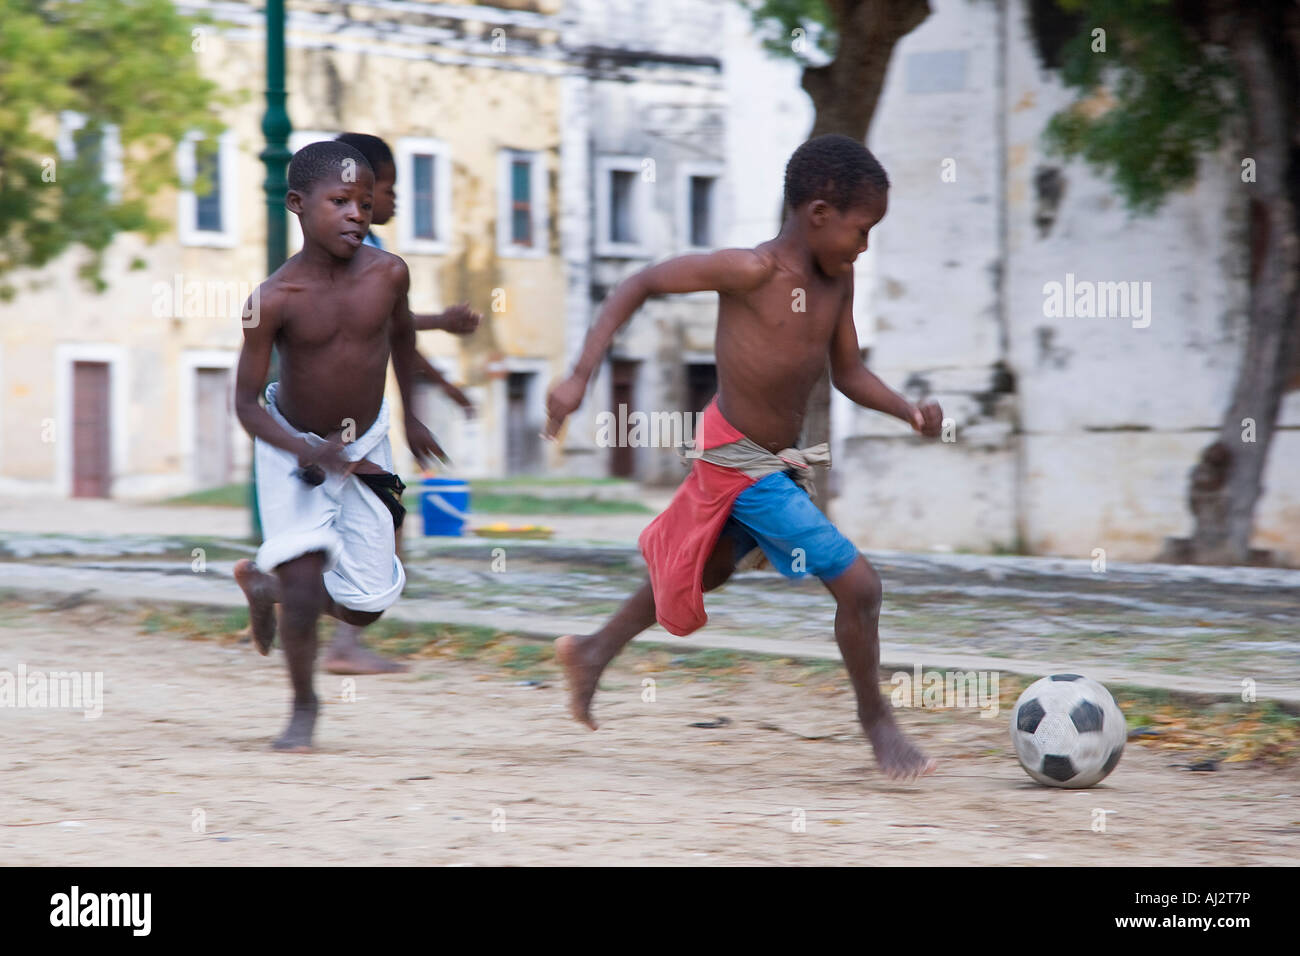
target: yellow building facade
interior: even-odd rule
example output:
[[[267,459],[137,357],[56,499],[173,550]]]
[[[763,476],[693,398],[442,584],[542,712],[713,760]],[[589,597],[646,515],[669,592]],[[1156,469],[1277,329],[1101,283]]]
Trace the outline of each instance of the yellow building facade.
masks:
[[[375,234],[411,267],[411,309],[424,314],[464,300],[485,316],[477,333],[460,340],[442,332],[421,332],[419,348],[477,401],[479,418],[466,423],[455,407],[422,389],[419,409],[465,475],[541,471],[558,452],[537,442],[507,447],[507,435],[537,434],[546,383],[564,369],[566,279],[558,232],[561,88],[566,68],[559,46],[559,2],[452,5],[412,2],[290,3],[286,24],[288,109],[295,131],[290,148],[346,131],[373,133],[388,141],[398,160],[398,214]],[[175,226],[151,245],[136,235],[119,235],[105,256],[106,291],[98,295],[75,277],[81,253],[73,249],[47,268],[14,277],[19,294],[0,309],[0,492],[154,498],[236,481],[247,475],[250,443],[229,411],[234,368],[242,339],[241,305],[265,273],[266,214],[263,189],[264,33],[260,4],[180,4],[184,10],[206,10],[217,19],[197,44],[202,71],[225,89],[251,92],[223,118],[228,126],[209,170],[218,187],[202,198],[187,189],[160,196],[155,212]],[[176,159],[183,183],[196,173],[193,145],[183,144]],[[402,473],[414,470],[397,418],[393,444]],[[301,240],[291,220],[291,254]],[[390,375],[389,400],[400,400]]]

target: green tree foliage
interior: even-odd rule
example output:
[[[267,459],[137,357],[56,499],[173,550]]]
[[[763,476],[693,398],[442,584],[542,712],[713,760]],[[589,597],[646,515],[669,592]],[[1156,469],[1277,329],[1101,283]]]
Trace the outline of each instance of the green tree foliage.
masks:
[[[1242,146],[1242,169],[1230,170],[1250,226],[1244,237],[1250,262],[1246,328],[1232,394],[1215,440],[1205,447],[1189,476],[1188,504],[1196,522],[1190,539],[1170,539],[1164,557],[1181,562],[1242,563],[1258,559],[1251,548],[1253,519],[1284,393],[1300,384],[1300,137],[1300,9],[1293,0],[1088,0],[1057,0],[1057,7],[1077,17],[1078,28],[1063,60],[1063,79],[1076,93],[1075,102],[1051,119],[1047,132],[1049,146],[1068,156],[1080,156],[1109,176],[1133,212],[1153,212],[1170,192],[1196,181],[1199,161],[1229,137]],[[1242,429],[1248,420],[1258,432],[1245,440]],[[1104,30],[1105,50],[1099,49],[1098,30]]]
[[[1189,185],[1196,180],[1199,156],[1220,146],[1232,118],[1242,111],[1239,87],[1225,50],[1204,44],[1189,22],[1181,18],[1170,0],[1057,0],[1061,10],[1081,14],[1083,27],[1063,48],[1062,80],[1079,94],[1074,104],[1051,118],[1045,134],[1049,148],[1066,157],[1080,157],[1111,178],[1128,207],[1135,213],[1153,213],[1170,192]]]
[[[838,42],[833,14],[825,0],[748,0],[747,5],[764,49],[775,56],[795,59],[803,62],[814,56],[824,59],[833,58]],[[805,37],[808,42],[806,47],[801,48],[792,42],[797,37]]]
[[[79,272],[87,282],[102,291],[102,254],[118,231],[138,231],[154,238],[170,224],[149,215],[149,198],[163,186],[176,183],[175,148],[188,132],[200,132],[209,151],[222,128],[217,109],[232,101],[199,72],[204,21],[179,15],[171,0],[0,0],[0,298],[9,298],[16,292],[10,280],[15,269],[42,266],[76,244],[90,253]],[[100,167],[104,129],[115,125],[122,150],[123,182],[116,198],[103,181]],[[63,110],[82,115],[86,123],[76,136],[78,157],[66,161],[58,155],[55,138]]]

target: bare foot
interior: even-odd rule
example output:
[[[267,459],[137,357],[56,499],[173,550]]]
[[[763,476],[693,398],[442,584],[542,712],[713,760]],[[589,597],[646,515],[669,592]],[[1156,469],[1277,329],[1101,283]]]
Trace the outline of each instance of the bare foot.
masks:
[[[386,658],[371,650],[361,646],[336,649],[332,647],[327,651],[322,665],[327,672],[338,675],[369,675],[406,672],[410,669],[406,664]]]
[[[554,645],[556,656],[563,668],[569,693],[569,708],[571,717],[595,731],[598,726],[591,713],[591,701],[604,667],[589,663],[584,658],[582,643],[583,639],[574,635],[566,635],[555,640]]]
[[[409,669],[407,665],[388,659],[365,647],[362,641],[363,627],[339,620],[336,625],[335,636],[325,654],[323,666],[327,672],[342,675],[367,675],[405,672]]]
[[[312,736],[317,715],[318,704],[314,703],[302,705],[295,704],[288,727],[271,745],[276,751],[294,753],[312,753]]]
[[[863,725],[870,740],[878,762],[886,776],[895,780],[910,780],[933,773],[937,766],[935,761],[928,757],[903,734],[890,716],[885,715],[870,725],[864,720]]]
[[[276,621],[274,606],[278,599],[278,582],[275,577],[262,571],[250,559],[242,559],[234,565],[233,576],[245,594],[249,604],[250,626],[255,644],[262,655],[268,655],[276,634]]]

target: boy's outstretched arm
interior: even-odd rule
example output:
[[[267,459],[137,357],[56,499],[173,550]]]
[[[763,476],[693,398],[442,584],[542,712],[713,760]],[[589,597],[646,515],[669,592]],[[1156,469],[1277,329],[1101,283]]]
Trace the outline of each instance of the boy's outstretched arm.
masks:
[[[830,361],[831,379],[833,386],[856,404],[897,417],[927,437],[938,437],[942,426],[942,412],[937,402],[928,400],[917,406],[889,388],[863,364],[852,313],[852,288],[851,284],[832,336]]]
[[[468,303],[462,303],[435,314],[412,314],[414,327],[417,331],[430,330],[439,330],[458,335],[468,335],[476,330],[482,318],[480,314],[469,308]]]
[[[711,253],[680,256],[646,268],[625,279],[605,301],[595,322],[588,333],[582,350],[571,374],[548,393],[546,437],[555,438],[564,421],[580,404],[592,376],[602,360],[616,333],[648,298],[661,295],[709,291],[734,294],[748,291],[760,284],[771,269],[771,262],[755,251],[747,249],[728,249]]]
[[[446,379],[417,349],[414,353],[414,370],[417,375],[421,375],[440,388],[449,398],[460,406],[468,418],[473,418],[476,410],[471,400],[455,385]]]

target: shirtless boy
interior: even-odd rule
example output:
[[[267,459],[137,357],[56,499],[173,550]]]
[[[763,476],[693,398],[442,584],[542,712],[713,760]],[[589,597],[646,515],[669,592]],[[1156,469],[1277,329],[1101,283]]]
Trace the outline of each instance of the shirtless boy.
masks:
[[[410,276],[403,260],[362,243],[370,225],[374,178],[365,156],[343,143],[313,143],[294,154],[288,173],[287,207],[300,218],[304,246],[260,286],[258,320],[246,329],[238,365],[235,402],[238,419],[255,441],[255,467],[264,540],[255,561],[240,561],[233,571],[249,602],[253,636],[261,653],[268,653],[276,631],[275,602],[280,602],[279,630],[293,689],[293,708],[287,729],[272,745],[278,750],[309,751],[318,708],[313,682],[317,618],[322,612],[359,627],[371,623],[396,601],[406,580],[395,550],[395,529],[401,517],[401,482],[396,476],[388,436],[390,413],[384,390],[390,353],[402,398],[407,443],[421,464],[443,455],[439,445],[411,411],[411,386],[415,335],[407,303]],[[267,388],[265,407],[258,402],[274,343],[280,354],[280,380]]]
[[[335,625],[333,638],[323,653],[322,666],[329,673],[341,675],[366,675],[405,672],[406,664],[381,656],[365,646],[362,638],[363,628],[340,620]],[[335,141],[351,146],[364,156],[374,173],[375,179],[371,212],[371,227],[390,222],[396,210],[396,163],[390,147],[382,138],[371,134],[347,132],[336,137]],[[416,331],[439,330],[458,335],[473,334],[482,317],[463,303],[436,314],[412,314],[412,323]],[[416,350],[413,356],[413,374],[438,387],[471,418],[475,413],[474,406],[465,394],[444,376]],[[364,244],[381,250],[385,247],[372,230],[367,230]],[[401,535],[399,531],[396,542],[396,554],[401,558]]]
[[[555,641],[556,653],[566,672],[571,716],[595,730],[591,703],[602,671],[627,643],[657,620],[673,634],[685,635],[706,623],[702,594],[725,583],[742,557],[756,547],[786,577],[818,576],[836,600],[835,636],[856,695],[858,717],[885,774],[903,780],[932,772],[935,764],[900,732],[880,691],[878,622],[882,592],[880,578],[870,564],[810,501],[812,465],[830,462],[826,446],[795,450],[811,390],[829,361],[832,385],[857,404],[895,416],[930,438],[939,435],[943,413],[933,400],[917,407],[884,385],[862,362],[852,314],[854,261],[868,246],[868,232],[886,215],[888,179],[873,155],[859,141],[833,135],[814,138],[795,151],[786,168],[785,199],[789,214],[777,237],[754,248],[683,256],[646,268],[622,282],[606,301],[571,375],[553,388],[548,397],[548,436],[556,436],[565,418],[579,406],[591,378],[618,329],[651,296],[709,291],[720,294],[715,347],[719,385],[716,399],[704,413],[695,439],[698,458],[667,509],[644,531],[639,542],[649,569],[649,579],[598,632],[584,636],[568,635]]]

